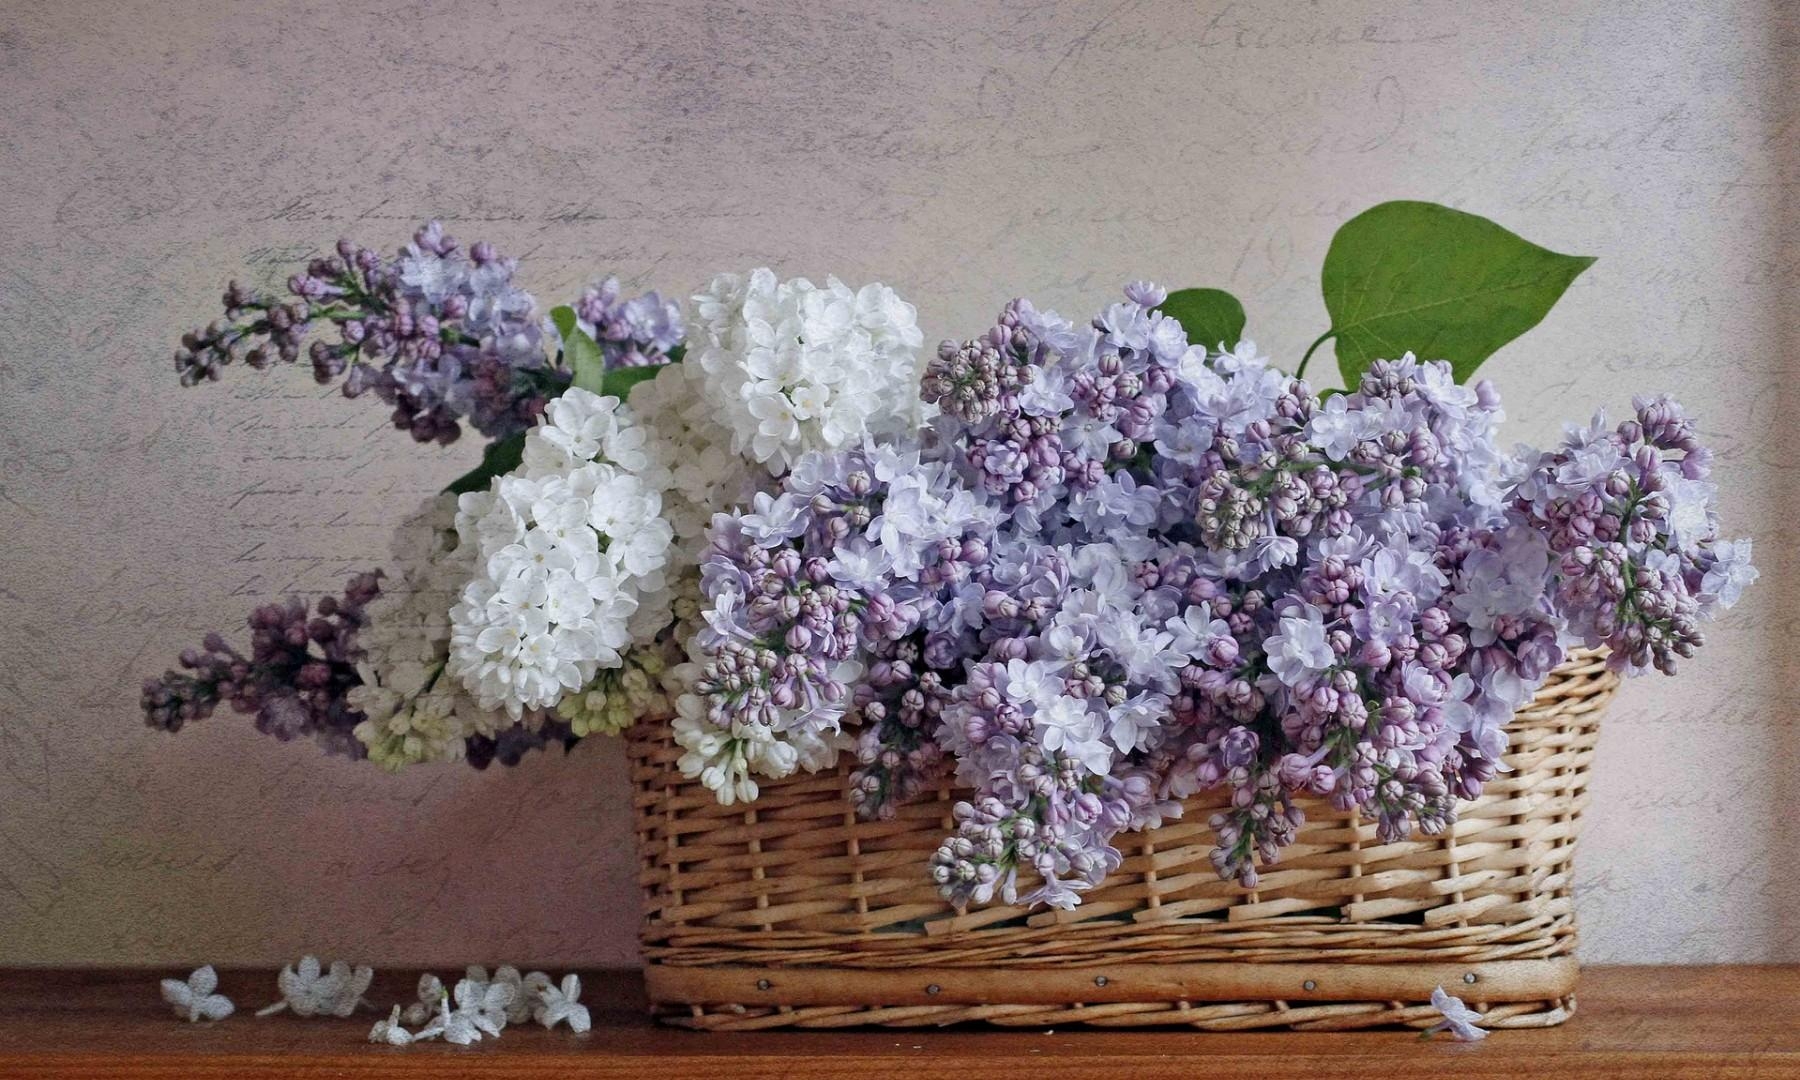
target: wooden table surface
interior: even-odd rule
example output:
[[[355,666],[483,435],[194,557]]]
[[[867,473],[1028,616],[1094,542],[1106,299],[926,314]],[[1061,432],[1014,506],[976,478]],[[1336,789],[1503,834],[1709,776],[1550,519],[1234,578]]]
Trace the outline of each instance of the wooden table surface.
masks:
[[[704,1034],[659,1028],[645,1018],[636,973],[594,973],[584,977],[584,1000],[594,1012],[594,1030],[585,1037],[523,1025],[469,1049],[433,1043],[398,1049],[365,1042],[374,1013],[349,1019],[254,1018],[249,1014],[276,997],[270,972],[224,972],[221,989],[238,1004],[239,1013],[218,1024],[180,1022],[161,1003],[156,981],[170,972],[0,970],[0,1077],[250,1080],[275,1077],[602,1078],[772,1080],[980,1077],[1023,1072],[1032,1079],[1126,1077],[1136,1080],[1402,1078],[1473,1080],[1492,1077],[1678,1079],[1800,1076],[1800,967],[1621,968],[1584,971],[1576,1018],[1558,1029],[1497,1032],[1481,1043],[1423,1042],[1409,1031],[1217,1034],[1171,1030],[879,1030]],[[412,999],[413,975],[379,976],[369,1000],[384,1003]]]

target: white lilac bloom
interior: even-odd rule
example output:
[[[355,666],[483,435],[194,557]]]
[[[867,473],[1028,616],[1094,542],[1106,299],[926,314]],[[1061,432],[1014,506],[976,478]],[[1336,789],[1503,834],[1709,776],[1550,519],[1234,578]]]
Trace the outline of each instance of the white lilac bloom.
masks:
[[[489,490],[463,495],[455,524],[475,571],[451,612],[449,671],[485,710],[503,710],[516,721],[527,710],[546,710],[586,688],[601,668],[618,668],[632,643],[644,643],[670,623],[670,598],[664,574],[674,530],[660,514],[668,481],[659,448],[646,443],[642,429],[619,400],[572,388],[554,402],[543,423],[526,434],[522,465],[511,474],[495,478]]]
[[[490,986],[505,986],[512,992],[505,1009],[505,1018],[508,1023],[521,1023],[529,1017],[533,1002],[532,997],[534,990],[527,986],[526,979],[514,965],[500,965],[490,977],[484,966],[472,965],[465,968],[465,979],[484,995]],[[547,978],[542,972],[532,973]]]
[[[483,1036],[498,1037],[508,1022],[508,1011],[520,990],[512,984],[465,978],[458,981],[452,994],[441,994],[436,1005],[436,1013],[426,1025],[411,1036],[413,1042],[439,1038],[454,1045],[467,1046],[481,1040]]]
[[[1282,616],[1277,630],[1266,642],[1269,667],[1283,683],[1291,687],[1327,669],[1333,663],[1334,654],[1327,640],[1321,611],[1311,605],[1301,604],[1291,613]]]
[[[163,1000],[173,1008],[175,1015],[189,1022],[201,1020],[221,1020],[233,1014],[235,1006],[227,997],[216,992],[218,988],[217,974],[210,964],[192,971],[186,980],[163,979],[159,985]]]
[[[922,336],[916,322],[916,310],[881,283],[853,289],[833,277],[822,288],[803,278],[781,281],[767,268],[744,275],[719,275],[694,297],[695,323],[689,363],[703,373],[704,398],[733,434],[733,446],[779,477],[809,450],[836,450],[859,446],[866,438],[909,434],[923,419],[917,389],[923,369]]]
[[[454,1045],[467,1046],[479,1041],[483,1033],[474,1016],[463,1010],[452,1010],[447,997],[439,1002],[437,1015],[424,1027],[413,1035],[414,1042],[439,1038]]]
[[[769,483],[768,471],[732,449],[733,432],[704,392],[704,374],[698,364],[684,363],[666,366],[656,377],[633,388],[630,405],[647,430],[651,445],[660,449],[668,467],[663,512],[679,542],[670,549],[671,572],[693,564],[707,524],[718,509],[748,503],[760,486]]]
[[[559,985],[546,985],[539,991],[539,1002],[532,1011],[533,1018],[545,1028],[553,1028],[559,1023],[565,1023],[574,1034],[587,1034],[591,1028],[591,1016],[587,1007],[580,1003],[581,984],[578,976],[572,973],[565,976]]]
[[[509,1021],[508,1011],[518,997],[521,989],[518,984],[500,981],[487,981],[470,977],[458,982],[452,995],[457,1007],[457,1014],[466,1016],[478,1030],[487,1035],[497,1037]],[[486,974],[479,969],[471,969],[471,973]]]
[[[1449,1031],[1457,1041],[1478,1041],[1485,1038],[1489,1032],[1477,1025],[1482,1016],[1479,1012],[1466,1006],[1461,999],[1449,994],[1440,985],[1431,994],[1431,1005],[1444,1017],[1439,1023],[1425,1029],[1422,1036],[1427,1038],[1439,1031]]]
[[[510,719],[503,713],[482,707],[447,670],[451,635],[449,611],[472,573],[471,547],[461,542],[455,529],[456,496],[445,494],[432,500],[398,532],[393,550],[402,568],[368,607],[370,623],[361,634],[366,656],[356,665],[362,684],[346,693],[347,703],[366,717],[352,731],[372,762],[391,772],[415,763],[462,760],[468,737],[493,734]]]
[[[257,1011],[256,1016],[264,1017],[288,1010],[300,1017],[323,1015],[348,1018],[364,1001],[364,996],[373,978],[373,969],[366,965],[353,966],[342,960],[333,961],[326,969],[315,956],[303,956],[297,965],[285,965],[276,980],[282,999]]]
[[[397,1004],[392,1007],[389,1016],[376,1022],[372,1027],[368,1037],[369,1042],[398,1046],[406,1046],[415,1041],[415,1037],[402,1022],[402,1007]]]

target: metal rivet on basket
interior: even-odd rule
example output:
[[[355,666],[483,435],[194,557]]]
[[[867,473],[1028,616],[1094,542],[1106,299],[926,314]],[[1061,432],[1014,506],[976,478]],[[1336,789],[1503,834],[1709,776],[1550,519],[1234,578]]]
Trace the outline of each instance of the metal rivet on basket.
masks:
[[[1307,991],[1313,991],[1317,989],[1317,984],[1315,980],[1308,979],[1303,982],[1303,989]]]
[[[1475,984],[1477,981],[1477,975],[1472,972],[1464,974],[1463,981],[1466,984]]]
[[[757,990],[764,991],[771,989],[772,984],[767,978],[757,980]]]
[[[940,993],[941,987],[937,984],[929,984],[926,988],[926,993],[929,995],[936,995]]]
[[[1107,985],[1109,981],[1107,977],[1103,975],[1100,975],[1095,978],[1094,982],[1097,987],[1103,987]]]

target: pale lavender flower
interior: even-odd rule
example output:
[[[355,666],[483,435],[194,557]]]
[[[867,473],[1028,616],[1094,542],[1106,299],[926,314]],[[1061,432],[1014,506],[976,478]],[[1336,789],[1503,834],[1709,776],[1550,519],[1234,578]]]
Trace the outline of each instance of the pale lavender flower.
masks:
[[[214,1021],[221,1020],[233,1014],[235,1006],[227,997],[216,992],[218,988],[217,974],[209,964],[194,970],[185,980],[165,979],[161,981],[160,989],[163,1000],[173,1008],[175,1015],[189,1022],[204,1019]]]
[[[1440,986],[1431,993],[1431,1004],[1443,1017],[1442,1021],[1425,1029],[1420,1037],[1427,1038],[1440,1031],[1449,1031],[1457,1041],[1478,1041],[1487,1037],[1488,1032],[1477,1024],[1482,1018],[1480,1013],[1466,1006],[1461,999],[1449,994]]]
[[[1728,609],[1736,604],[1745,588],[1754,583],[1760,575],[1758,569],[1751,564],[1752,542],[1748,537],[1734,541],[1720,542],[1714,546],[1715,562],[1706,570],[1701,583],[1701,598],[1716,603],[1718,607]]]
[[[1155,309],[1162,290],[1139,282],[1082,328],[1015,300],[984,336],[942,346],[920,389],[941,410],[922,443],[799,460],[780,491],[716,522],[702,582],[710,602],[701,700],[677,736],[723,797],[743,797],[739,776],[829,765],[805,740],[854,739],[851,796],[860,814],[886,818],[948,771],[971,790],[929,871],[951,903],[1017,902],[1072,906],[1120,860],[1114,836],[1164,821],[1194,792],[1224,788],[1230,805],[1213,817],[1215,868],[1249,888],[1299,832],[1307,797],[1370,816],[1383,842],[1442,832],[1505,764],[1507,722],[1562,658],[1566,632],[1613,646],[1625,666],[1667,665],[1697,645],[1697,619],[1731,602],[1754,577],[1748,549],[1717,540],[1706,453],[1678,405],[1642,399],[1632,422],[1576,430],[1560,449],[1509,466],[1494,444],[1501,403],[1492,386],[1459,387],[1449,364],[1405,357],[1374,362],[1356,387],[1327,401],[1268,364],[1249,341],[1216,356]],[[1044,883],[1021,896],[1021,870]]]
[[[1333,663],[1335,656],[1327,640],[1321,613],[1309,605],[1300,605],[1297,610],[1281,617],[1277,631],[1266,642],[1269,668],[1286,684],[1293,687],[1309,676],[1324,671]]]

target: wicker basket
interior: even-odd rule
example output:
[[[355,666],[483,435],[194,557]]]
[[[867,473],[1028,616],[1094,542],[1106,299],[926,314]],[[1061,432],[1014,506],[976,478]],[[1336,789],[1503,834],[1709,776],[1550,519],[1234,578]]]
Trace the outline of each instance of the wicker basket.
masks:
[[[1435,1020],[1426,1000],[1440,983],[1484,1011],[1490,1027],[1532,1027],[1559,1024],[1572,1012],[1576,970],[1570,867],[1601,712],[1618,686],[1595,653],[1580,653],[1559,669],[1511,725],[1511,771],[1496,777],[1444,835],[1379,844],[1373,823],[1316,803],[1294,843],[1251,891],[1219,879],[1207,858],[1212,841],[1206,822],[1222,800],[1212,793],[1189,800],[1182,820],[1119,839],[1124,863],[1070,913],[998,905],[960,912],[940,899],[926,877],[927,859],[950,828],[954,789],[903,808],[892,822],[858,821],[845,797],[843,771],[766,784],[754,805],[727,808],[679,773],[667,723],[640,724],[629,733],[646,910],[643,939],[651,1007],[667,1023],[710,1030],[946,1024],[1184,1026],[1216,1030],[1267,1028],[1340,1029]]]

